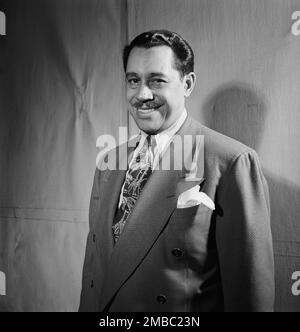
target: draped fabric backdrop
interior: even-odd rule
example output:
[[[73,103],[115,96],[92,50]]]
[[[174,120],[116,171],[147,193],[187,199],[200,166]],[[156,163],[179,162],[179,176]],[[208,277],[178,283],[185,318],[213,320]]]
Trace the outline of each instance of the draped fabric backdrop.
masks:
[[[0,296],[0,310],[15,311],[74,311],[78,308],[81,283],[81,275],[88,224],[88,207],[97,151],[95,144],[97,137],[103,133],[117,136],[119,126],[129,126],[129,132],[134,133],[136,128],[128,116],[124,99],[124,82],[121,57],[121,51],[126,42],[140,32],[154,28],[167,28],[178,32],[190,42],[195,52],[196,61],[197,85],[186,107],[192,116],[207,125],[255,148],[259,154],[270,188],[276,274],[276,311],[300,311],[300,297],[292,295],[292,273],[300,270],[300,150],[299,146],[300,136],[300,38],[291,33],[292,13],[300,8],[300,0],[52,0],[0,1],[0,10],[6,13],[7,36],[0,36],[0,270],[5,272],[7,280],[6,296]]]

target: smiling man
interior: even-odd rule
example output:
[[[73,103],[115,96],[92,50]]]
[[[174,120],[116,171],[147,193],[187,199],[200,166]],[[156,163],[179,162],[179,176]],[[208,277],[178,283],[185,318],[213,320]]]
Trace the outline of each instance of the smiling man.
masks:
[[[171,48],[166,46],[158,46],[145,49],[147,48],[135,47],[132,51],[128,59],[126,71],[127,93],[127,97],[131,114],[141,130],[150,134],[156,134],[170,127],[179,118],[183,111],[185,106],[185,97],[189,96],[195,84],[195,75],[192,71],[184,75],[175,66],[175,61],[174,54]]]
[[[128,165],[127,170],[104,170],[96,169],[90,205],[90,230],[88,235],[83,274],[80,311],[138,311],[151,312],[158,311],[189,312],[218,311],[272,311],[274,299],[274,272],[268,189],[255,151],[232,139],[207,128],[190,117],[185,107],[185,100],[192,93],[196,80],[193,51],[187,42],[176,33],[164,30],[147,31],[138,36],[125,48],[123,53],[128,109],[141,131],[135,143],[129,142],[125,145],[127,154],[118,154],[120,147],[107,153],[103,160],[113,155],[125,158]],[[204,136],[204,173],[202,178],[188,178],[186,168],[163,170],[157,166],[162,164],[166,155],[172,155],[176,160],[181,158],[173,143],[175,137],[191,136],[190,150],[192,154],[192,160],[200,160],[196,146],[197,137]]]

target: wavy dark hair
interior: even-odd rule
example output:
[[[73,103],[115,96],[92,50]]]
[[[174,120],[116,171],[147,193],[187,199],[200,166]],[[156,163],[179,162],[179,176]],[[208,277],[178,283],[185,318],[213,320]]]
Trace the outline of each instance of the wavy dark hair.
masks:
[[[126,71],[128,59],[131,51],[134,47],[140,47],[148,49],[153,47],[160,46],[168,46],[173,50],[175,62],[174,64],[176,69],[177,69],[182,77],[187,74],[194,71],[194,54],[192,49],[186,40],[185,40],[178,34],[174,32],[166,30],[152,30],[143,33],[134,38],[130,43],[131,44],[126,45],[123,51],[123,63],[125,73]]]

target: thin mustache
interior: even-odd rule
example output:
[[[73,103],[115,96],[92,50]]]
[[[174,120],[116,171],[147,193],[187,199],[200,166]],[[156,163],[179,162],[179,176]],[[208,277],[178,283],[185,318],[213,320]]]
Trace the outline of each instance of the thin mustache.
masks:
[[[132,104],[135,108],[155,108],[160,106],[163,105],[158,103],[152,102],[137,102]]]

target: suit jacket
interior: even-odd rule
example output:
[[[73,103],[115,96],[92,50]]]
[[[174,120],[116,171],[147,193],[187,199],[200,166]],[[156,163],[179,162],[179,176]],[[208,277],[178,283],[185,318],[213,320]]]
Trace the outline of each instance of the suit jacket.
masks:
[[[96,170],[91,197],[89,215],[89,231],[83,270],[82,287],[79,311],[135,311],[154,312],[255,311],[272,311],[274,299],[274,270],[268,190],[267,184],[261,170],[256,152],[250,148],[230,138],[220,134],[200,124],[188,116],[178,133],[180,135],[204,135],[204,174],[205,182],[202,189],[215,203],[216,209],[212,211],[202,204],[193,207],[182,209],[177,209],[177,200],[180,193],[194,186],[197,182],[185,181],[185,171],[172,170],[168,171],[156,170],[148,180],[126,224],[125,229],[114,247],[111,227],[125,176],[127,170]],[[174,153],[172,145],[168,148]],[[134,148],[129,147],[129,153]]]

